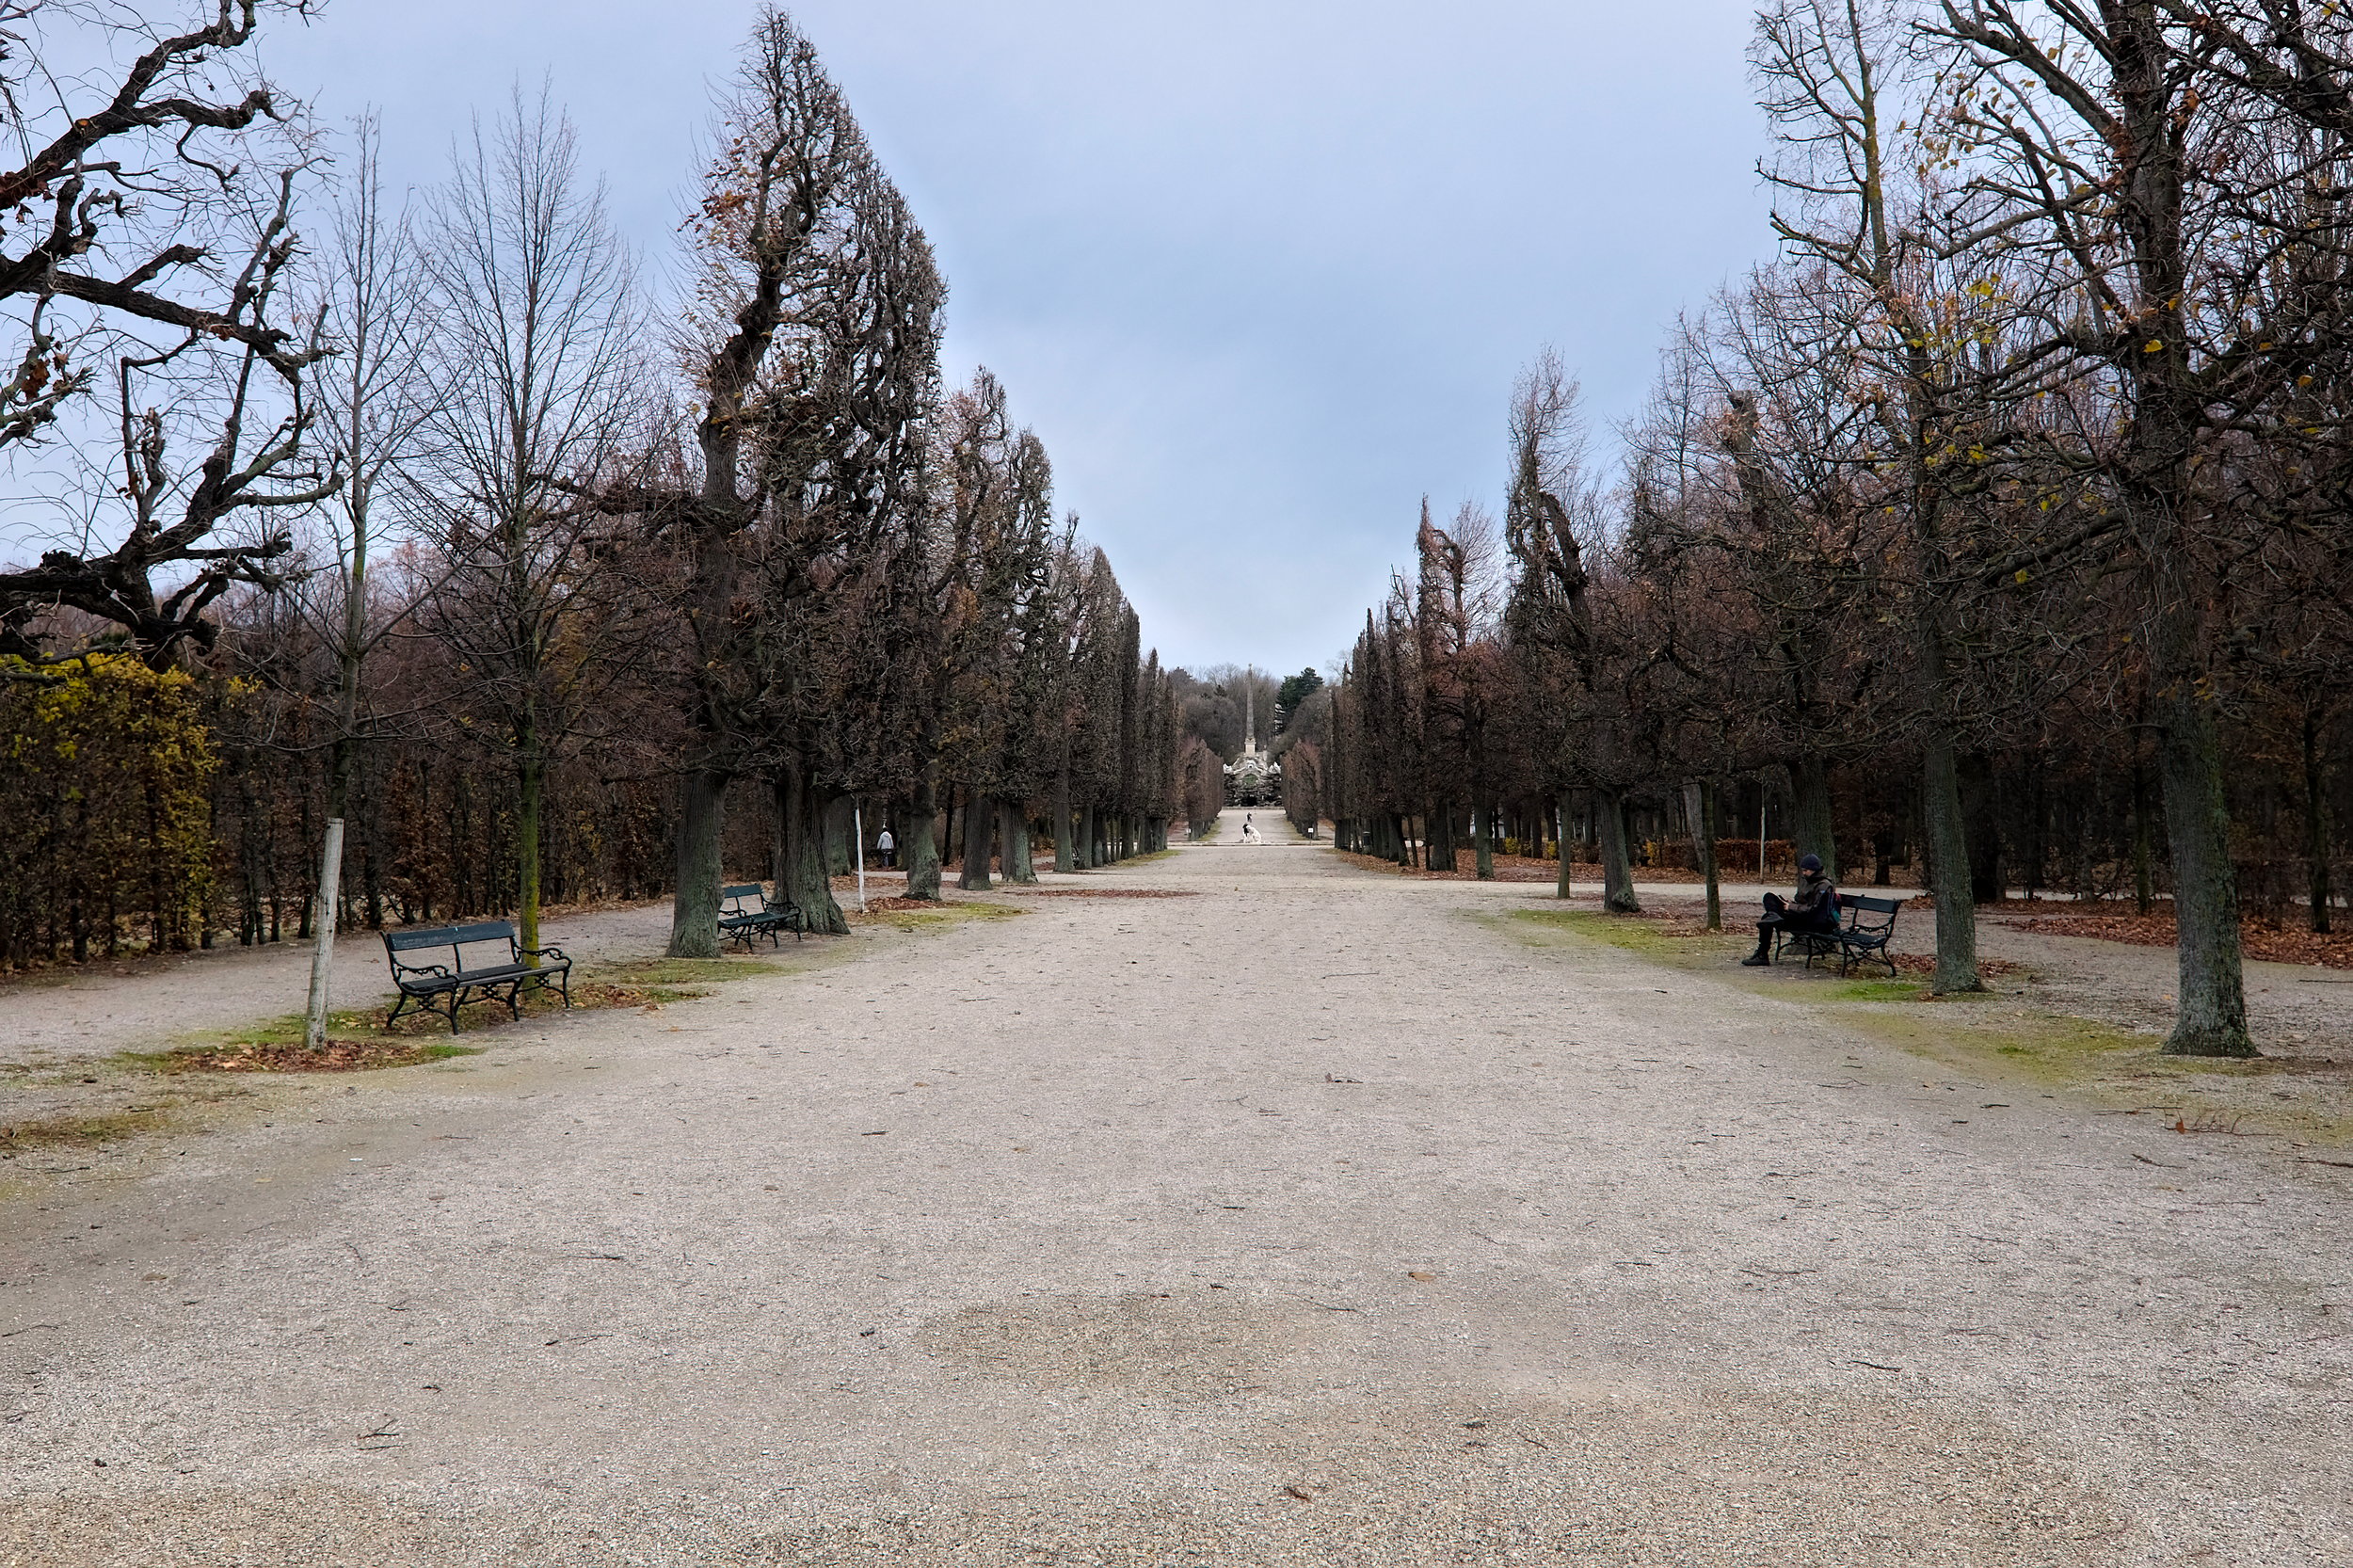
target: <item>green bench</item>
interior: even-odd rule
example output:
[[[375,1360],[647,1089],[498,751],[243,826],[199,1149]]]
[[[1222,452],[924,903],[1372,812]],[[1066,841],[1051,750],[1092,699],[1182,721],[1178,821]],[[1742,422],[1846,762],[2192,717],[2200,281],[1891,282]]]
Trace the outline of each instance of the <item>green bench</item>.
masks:
[[[477,1001],[501,1001],[509,1007],[511,1016],[520,1017],[520,991],[558,986],[566,1007],[569,1008],[568,975],[572,961],[558,948],[523,949],[513,922],[502,920],[382,933],[399,999],[388,1016],[388,1025],[411,1007],[447,1016],[453,1033],[459,1032],[459,1007]],[[403,954],[446,952],[447,962],[417,962]],[[536,966],[523,963],[526,956],[540,960]]]
[[[760,936],[766,936],[774,946],[780,946],[780,931],[791,929],[798,941],[805,936],[806,923],[802,911],[789,900],[770,900],[760,883],[723,887],[717,922],[722,942],[735,942],[748,951]]]

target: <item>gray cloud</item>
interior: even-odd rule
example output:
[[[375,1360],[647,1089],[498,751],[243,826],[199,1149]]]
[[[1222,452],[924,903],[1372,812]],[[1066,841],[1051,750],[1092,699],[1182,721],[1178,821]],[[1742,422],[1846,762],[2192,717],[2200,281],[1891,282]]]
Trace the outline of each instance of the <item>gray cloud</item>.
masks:
[[[1054,454],[1062,501],[1108,549],[1166,658],[1294,668],[1336,654],[1405,549],[1423,491],[1443,507],[1499,490],[1504,406],[1515,369],[1545,341],[1559,344],[1604,421],[1637,406],[1666,323],[1769,248],[1753,165],[1762,134],[1743,73],[1749,8],[1739,0],[1643,6],[1576,0],[1463,0],[1445,6],[1271,0],[1170,8],[1071,0],[813,0],[795,8],[936,242],[952,282],[951,375],[988,363]],[[495,111],[513,81],[549,75],[608,181],[616,214],[654,261],[665,259],[704,119],[707,82],[728,71],[750,8],[693,0],[658,8],[597,0],[338,0],[306,32],[280,34],[269,61],[330,118],[379,104],[396,168],[429,181],[470,110]]]

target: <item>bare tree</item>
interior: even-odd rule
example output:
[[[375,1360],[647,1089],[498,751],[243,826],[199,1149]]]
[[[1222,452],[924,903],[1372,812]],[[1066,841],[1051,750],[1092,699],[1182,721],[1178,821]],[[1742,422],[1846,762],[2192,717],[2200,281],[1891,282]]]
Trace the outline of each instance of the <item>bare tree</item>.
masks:
[[[1888,88],[1903,42],[1900,17],[1877,0],[1783,0],[1759,15],[1753,56],[1784,155],[1761,168],[1788,200],[1773,219],[1778,235],[1799,255],[1818,258],[1851,294],[1850,328],[1858,356],[1881,385],[1863,391],[1885,436],[1883,451],[1904,476],[1896,497],[1910,568],[1898,584],[1913,634],[1913,709],[1923,758],[1922,804],[1937,930],[1937,992],[1980,990],[1958,758],[1961,731],[1957,604],[1968,584],[1954,556],[1950,514],[1955,485],[1977,482],[1983,468],[1950,458],[1986,448],[1971,432],[1969,413],[1983,396],[1963,346],[1973,339],[1949,329],[1950,311],[1935,296],[1935,259],[1918,241],[1923,225],[1896,200],[1904,175],[1888,165],[1889,120],[1909,106]]]
[[[412,494],[437,556],[428,608],[434,631],[456,647],[501,722],[518,789],[515,825],[521,942],[538,947],[541,808],[549,758],[593,708],[595,690],[616,675],[616,659],[592,657],[597,634],[629,623],[620,584],[597,547],[608,519],[583,492],[610,483],[644,434],[643,314],[631,258],[606,217],[601,192],[582,179],[573,130],[543,91],[534,100],[516,93],[509,111],[487,136],[480,127],[454,152],[452,177],[435,193],[424,240],[424,267],[432,283],[435,329],[429,364],[431,462]]]
[[[2232,678],[2212,616],[2249,523],[2272,523],[2225,504],[2229,452],[2244,433],[2289,424],[2312,367],[2344,344],[2352,316],[2339,260],[2353,204],[2339,149],[2350,129],[2345,20],[2331,8],[2233,7],[2234,27],[2165,0],[2027,10],[2001,0],[1942,0],[1925,37],[1943,53],[1933,146],[1965,167],[1940,241],[1945,251],[1997,256],[2042,332],[2017,353],[2078,377],[2088,419],[2071,445],[2094,467],[2103,504],[2025,552],[2016,569],[2030,576],[2094,550],[2121,551],[2135,568],[2180,934],[2179,1007],[2168,1051],[2193,1055],[2249,1055],[2234,867],[2216,700]]]
[[[322,513],[335,564],[330,592],[313,599],[323,615],[319,639],[333,664],[326,826],[319,880],[321,901],[312,977],[309,1037],[313,1049],[323,1046],[338,888],[355,749],[362,735],[363,664],[370,650],[400,624],[402,613],[371,614],[370,552],[377,536],[376,505],[403,464],[419,456],[422,433],[434,408],[423,371],[435,328],[433,304],[408,214],[386,211],[379,157],[379,128],[372,114],[354,122],[349,174],[336,200],[326,272],[313,314],[339,333],[343,351],[314,380],[324,440],[344,475],[344,485]]]
[[[305,504],[332,489],[331,480],[295,477],[311,412],[302,405],[302,372],[326,350],[322,339],[285,323],[286,278],[299,249],[291,216],[296,180],[309,162],[292,106],[259,74],[249,49],[264,13],[308,14],[308,0],[220,0],[211,21],[163,30],[134,8],[14,0],[0,8],[0,116],[21,154],[17,167],[0,171],[0,211],[17,211],[16,248],[0,248],[0,306],[24,345],[0,393],[0,452],[35,445],[99,385],[99,365],[111,359],[120,447],[120,506],[87,508],[75,532],[27,568],[0,571],[0,650],[38,661],[46,651],[35,622],[52,609],[75,610],[107,623],[152,661],[168,661],[184,641],[211,646],[207,609],[239,582],[272,586],[294,542],[288,528],[264,520],[231,541],[215,537],[223,524]],[[65,60],[119,61],[71,76],[51,62]],[[148,406],[146,387],[165,381],[174,389],[162,404]],[[193,442],[203,454],[182,471],[172,453]]]

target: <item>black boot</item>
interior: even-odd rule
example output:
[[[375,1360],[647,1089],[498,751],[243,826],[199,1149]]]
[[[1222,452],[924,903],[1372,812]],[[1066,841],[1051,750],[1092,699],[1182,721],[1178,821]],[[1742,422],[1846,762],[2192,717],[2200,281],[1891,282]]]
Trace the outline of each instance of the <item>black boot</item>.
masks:
[[[1771,964],[1770,950],[1770,938],[1769,935],[1761,937],[1756,952],[1740,961],[1743,967],[1768,967]]]

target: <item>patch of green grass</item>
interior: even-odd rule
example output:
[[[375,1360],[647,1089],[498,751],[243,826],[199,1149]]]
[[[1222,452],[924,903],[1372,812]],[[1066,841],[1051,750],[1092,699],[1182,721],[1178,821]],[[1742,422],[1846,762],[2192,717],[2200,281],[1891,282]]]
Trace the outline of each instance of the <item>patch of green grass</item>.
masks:
[[[1921,982],[1808,971],[1795,964],[1742,969],[1732,960],[1750,944],[1746,933],[1704,933],[1639,917],[1615,917],[1590,910],[1531,907],[1505,917],[1477,915],[1535,946],[1554,946],[1564,938],[1592,940],[1732,989],[1812,1008],[1828,1022],[1878,1039],[1951,1072],[2057,1093],[2066,1091],[2128,1109],[2166,1096],[2197,1097],[2201,1115],[2329,1141],[2353,1132],[2319,1103],[2279,1103],[2252,1087],[2265,1064],[2164,1057],[2154,1037],[2101,1021],[2048,1012],[2010,990],[1935,995]]]
[[[1900,980],[1848,979],[1823,988],[1819,994],[1809,994],[1808,1000],[1827,1000],[1839,1001],[1902,1002],[1928,1000],[1927,988],[1918,983]]]
[[[733,980],[792,972],[791,963],[746,957],[680,959],[659,956],[579,967],[571,976],[572,1005],[577,1010],[623,1008],[692,1000],[709,995],[708,985]],[[327,1032],[330,1039],[365,1042],[416,1040],[422,1055],[432,1036],[448,1037],[446,1016],[412,1007],[389,1023],[390,1000],[369,1008],[330,1010]],[[307,1015],[290,1012],[233,1030],[202,1032],[184,1036],[164,1051],[129,1051],[119,1056],[125,1064],[148,1070],[167,1069],[172,1049],[215,1049],[242,1043],[269,1048],[301,1044],[307,1037]],[[464,1035],[490,1032],[512,1023],[503,1003],[475,1000],[461,1010],[460,1020]],[[561,992],[533,988],[520,1000],[524,1020],[564,1010]],[[430,1048],[447,1054],[471,1054],[473,1048],[445,1045]]]
[[[1740,942],[1735,935],[1664,928],[1656,920],[1640,916],[1612,916],[1596,911],[1569,908],[1527,908],[1514,911],[1505,919],[1525,936],[1529,929],[1565,932],[1658,961],[1714,959]]]
[[[124,1051],[118,1058],[127,1063],[151,1064],[169,1056],[172,1048],[202,1049],[243,1041],[268,1046],[301,1044],[307,1037],[307,1014],[294,1013],[267,1018],[235,1030],[204,1032],[184,1038],[176,1047],[154,1052]],[[361,1011],[330,1010],[326,1032],[331,1037],[368,1039],[390,1038],[383,1025],[383,1008]]]
[[[974,920],[994,920],[1023,915],[1029,911],[1016,906],[989,902],[972,901],[942,904],[922,909],[897,908],[875,912],[858,919],[865,922],[887,925],[901,931],[913,932],[948,926]]]
[[[2083,1086],[2155,1052],[2151,1037],[2096,1020],[2049,1013],[2006,996],[1933,998],[1915,987],[1908,1002],[1839,1007],[1837,1021],[1949,1067],[2025,1079],[2046,1087]]]
[[[617,985],[673,985],[711,983],[786,972],[786,966],[779,962],[747,957],[725,957],[703,959],[663,956],[601,964],[584,971],[584,976]]]
[[[709,995],[706,985],[736,980],[791,972],[792,966],[780,961],[744,957],[698,959],[662,956],[600,964],[575,976],[575,1002],[592,1005],[627,1005],[691,1000]],[[643,997],[621,997],[608,1003],[601,1001],[604,987],[627,993],[643,992]]]

